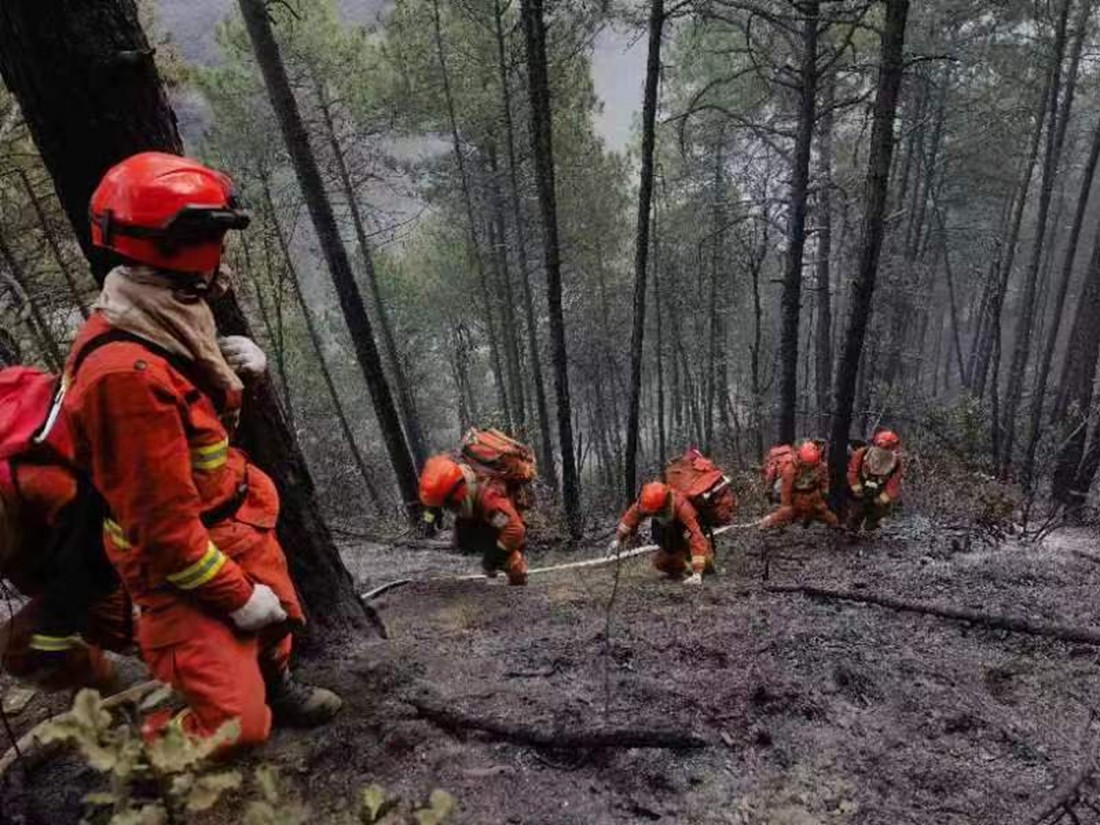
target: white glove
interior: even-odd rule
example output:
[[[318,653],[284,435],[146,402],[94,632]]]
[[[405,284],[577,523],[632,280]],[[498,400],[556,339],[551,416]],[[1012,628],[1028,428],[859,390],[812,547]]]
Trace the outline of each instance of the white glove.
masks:
[[[287,616],[277,596],[271,588],[263,584],[256,584],[250,597],[244,606],[230,614],[230,618],[239,630],[246,632],[251,632],[259,630],[265,627],[285,621]]]
[[[225,336],[218,339],[219,346],[226,361],[233,370],[243,377],[252,378],[258,378],[266,372],[267,366],[267,357],[261,348],[252,340],[244,336]]]
[[[701,586],[703,581],[701,573],[695,571],[693,574],[683,580],[683,584],[686,586]]]
[[[609,543],[607,550],[607,558],[613,558],[618,557],[621,546],[621,541],[617,536]]]

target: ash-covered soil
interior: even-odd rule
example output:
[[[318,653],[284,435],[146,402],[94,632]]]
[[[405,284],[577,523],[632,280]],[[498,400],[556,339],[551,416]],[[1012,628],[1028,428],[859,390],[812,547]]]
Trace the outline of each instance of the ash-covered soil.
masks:
[[[360,789],[374,782],[406,800],[424,800],[435,787],[451,792],[459,804],[453,821],[472,823],[690,822],[695,823],[1020,823],[1089,757],[1100,729],[1091,719],[1100,702],[1100,668],[1096,647],[985,629],[922,615],[764,591],[763,584],[798,583],[852,589],[1069,625],[1100,628],[1100,549],[1093,530],[1062,530],[1040,547],[1013,545],[954,553],[929,521],[914,517],[894,523],[887,535],[855,545],[837,545],[819,527],[767,538],[769,582],[763,582],[762,536],[750,530],[722,540],[722,574],[695,591],[660,578],[643,558],[614,566],[533,576],[527,589],[480,581],[421,581],[390,591],[373,602],[391,634],[388,641],[347,640],[301,668],[312,681],[340,690],[348,703],[335,725],[317,732],[283,731],[243,765],[266,761],[279,767],[289,793],[310,806],[310,822],[356,822]],[[692,750],[610,748],[602,751],[535,748],[481,733],[447,730],[422,717],[408,699],[425,700],[469,716],[557,734],[612,727],[695,733],[708,745]],[[77,821],[81,796],[97,778],[65,756],[3,785],[0,820],[52,823]],[[360,545],[348,548],[349,561],[364,591],[393,578],[450,576],[477,570],[476,560],[431,550]],[[229,797],[212,822],[238,822],[239,801]],[[531,558],[534,567],[563,560],[557,555]],[[1083,805],[1076,813],[1082,822],[1100,821]]]

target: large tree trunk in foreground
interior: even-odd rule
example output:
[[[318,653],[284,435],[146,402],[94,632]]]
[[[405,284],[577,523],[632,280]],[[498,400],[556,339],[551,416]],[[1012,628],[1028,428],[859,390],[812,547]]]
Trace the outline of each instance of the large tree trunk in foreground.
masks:
[[[787,257],[781,299],[780,368],[780,401],[778,441],[791,444],[795,439],[797,419],[799,326],[810,162],[816,110],[819,0],[809,0],[798,8],[803,15],[802,58],[800,77],[800,109],[792,163],[789,202]]]
[[[557,220],[550,95],[542,0],[522,0],[522,15],[525,32],[532,128],[531,135],[542,216],[552,355],[559,427],[559,443],[562,460],[562,490],[564,507],[570,533],[575,539],[581,535],[582,525],[580,488],[576,464],[568,373],[568,362],[563,309],[560,255]]]
[[[833,507],[840,508],[846,488],[847,449],[852,419],[858,373],[867,328],[870,321],[879,260],[884,232],[884,222],[894,138],[894,121],[904,65],[903,52],[906,22],[909,5],[908,0],[888,0],[881,42],[881,62],[877,86],[868,170],[865,186],[865,208],[859,266],[851,288],[849,319],[841,359],[838,365],[834,395],[835,404],[830,446],[830,489]]]
[[[145,150],[182,151],[174,116],[168,104],[133,0],[46,4],[25,0],[8,0],[0,5],[0,74],[17,99],[78,238],[99,281],[106,275],[107,261],[91,247],[87,210],[92,192],[107,169],[132,154]],[[303,456],[285,420],[270,381],[261,381],[249,393],[240,430],[241,443],[277,483],[283,503],[278,534],[291,563],[292,573],[312,620],[323,626],[362,622],[365,615],[317,505],[313,485]],[[220,329],[227,334],[248,334],[247,323],[232,295],[215,307]]]
[[[647,67],[643,106],[643,127],[634,273],[634,299],[631,347],[630,396],[627,423],[624,484],[626,501],[633,500],[636,494],[637,461],[645,322],[647,269],[649,249],[650,215],[653,190],[654,165],[655,126],[661,57],[660,53],[664,15],[663,0],[651,0]]]
[[[260,68],[319,241],[334,283],[362,373],[367,384],[386,447],[409,520],[415,525],[419,522],[418,478],[376,345],[370,320],[339,232],[334,213],[324,188],[322,178],[290,86],[263,0],[240,0],[240,6],[258,64]]]

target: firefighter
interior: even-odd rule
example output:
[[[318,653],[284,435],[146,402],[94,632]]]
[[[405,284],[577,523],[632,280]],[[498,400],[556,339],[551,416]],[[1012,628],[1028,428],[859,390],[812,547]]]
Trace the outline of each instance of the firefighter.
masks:
[[[69,469],[51,461],[23,460],[8,464],[11,480],[0,501],[0,517],[4,524],[4,560],[0,574],[28,599],[0,628],[3,670],[48,691],[88,687],[110,695],[123,686],[115,666],[104,652],[129,653],[133,640],[130,604],[103,552],[101,537],[103,516],[98,496]]]
[[[289,669],[293,628],[303,623],[303,614],[275,531],[279,502],[274,483],[229,442],[241,405],[243,385],[236,372],[262,374],[266,362],[260,349],[243,337],[219,342],[208,300],[228,288],[221,258],[225,233],[247,227],[249,215],[239,207],[230,178],[187,158],[152,152],[131,156],[108,171],[91,199],[92,242],[118,264],[107,276],[93,314],[77,336],[66,364],[64,414],[74,439],[77,466],[88,475],[109,511],[103,525],[104,547],[138,613],[137,634],[143,658],[156,678],[172,685],[187,701],[182,713],[147,719],[146,734],[152,737],[169,724],[197,738],[210,736],[235,719],[238,747],[263,742],[273,723],[311,725],[327,722],[343,704],[335,694],[294,680]]]
[[[853,452],[848,464],[847,477],[851,498],[848,516],[848,527],[854,531],[865,530],[871,532],[877,530],[896,505],[900,497],[903,475],[903,466],[899,454],[900,438],[891,430],[880,430],[873,436],[871,445],[861,447]]]
[[[652,519],[653,538],[660,548],[654,562],[655,568],[673,579],[683,579],[684,584],[690,586],[700,585],[704,573],[714,573],[714,550],[701,528],[696,509],[683,494],[661,482],[654,481],[644,485],[637,500],[623,515],[609,549],[609,556],[617,555],[623,543],[638,531],[641,521],[647,518]]]
[[[526,527],[517,509],[500,483],[480,476],[467,465],[460,463],[445,455],[438,455],[427,459],[419,480],[419,496],[422,504],[429,509],[445,508],[455,514],[455,541],[463,551],[482,554],[482,570],[490,578],[495,578],[501,570],[506,572],[509,586],[523,586],[527,584],[527,565],[523,554],[526,537]]]
[[[783,527],[800,520],[805,527],[814,521],[820,521],[832,528],[839,528],[839,519],[829,508],[826,499],[828,488],[827,469],[822,457],[822,448],[814,441],[804,441],[795,452],[794,458],[785,464],[780,474],[780,506],[760,523],[762,528],[772,528]]]

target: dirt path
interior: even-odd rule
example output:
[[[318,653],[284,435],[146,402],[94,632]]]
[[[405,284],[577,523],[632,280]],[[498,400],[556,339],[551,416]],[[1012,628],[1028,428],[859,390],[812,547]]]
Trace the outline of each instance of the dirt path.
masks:
[[[762,591],[758,535],[725,542],[724,574],[695,592],[659,579],[643,558],[623,565],[609,640],[605,632],[614,567],[550,575],[524,590],[480,582],[424,582],[393,591],[375,602],[393,637],[388,642],[354,643],[309,666],[312,679],[341,689],[349,703],[336,726],[316,734],[281,731],[258,757],[276,764],[313,810],[313,822],[351,822],[358,789],[375,781],[404,798],[422,799],[439,786],[459,800],[458,822],[581,823],[658,821],[705,823],[1021,823],[1051,788],[1081,765],[1091,710],[1100,707],[1100,665],[1096,648],[972,628],[940,619]],[[963,554],[930,551],[936,538],[927,523],[912,521],[875,543],[835,550],[817,529],[772,538],[771,581],[853,588],[1060,623],[1100,627],[1100,564],[1079,554],[1100,551],[1095,533],[1076,530],[1057,535],[1043,549],[1014,547]],[[608,724],[680,729],[702,735],[712,744],[699,751],[542,752],[477,734],[457,735],[421,718],[405,698],[423,693],[466,714],[572,732]],[[422,576],[475,569],[474,560],[433,553],[371,549],[352,554],[363,589],[415,569]],[[58,776],[78,769],[64,762],[32,780],[27,822],[70,821],[76,799],[57,795]]]

